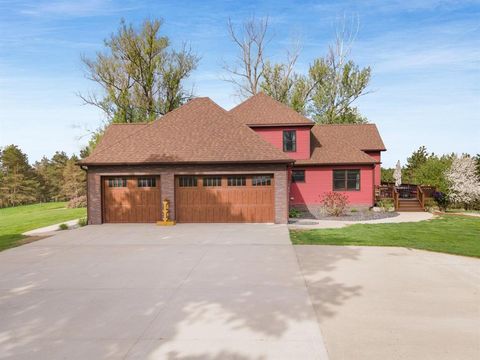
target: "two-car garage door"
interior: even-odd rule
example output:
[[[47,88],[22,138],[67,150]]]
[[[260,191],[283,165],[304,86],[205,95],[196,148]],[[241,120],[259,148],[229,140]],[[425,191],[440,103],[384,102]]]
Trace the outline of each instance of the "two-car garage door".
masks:
[[[175,177],[175,206],[176,220],[183,223],[196,222],[206,223],[239,222],[274,222],[274,176],[266,175],[184,175]],[[129,177],[103,177],[103,222],[112,223],[146,223],[161,220],[162,200],[160,195],[160,176],[131,176]]]
[[[270,175],[232,175],[222,176],[210,175],[208,176],[176,176],[175,183],[176,217],[178,222],[218,223],[235,222],[274,222],[274,178]]]

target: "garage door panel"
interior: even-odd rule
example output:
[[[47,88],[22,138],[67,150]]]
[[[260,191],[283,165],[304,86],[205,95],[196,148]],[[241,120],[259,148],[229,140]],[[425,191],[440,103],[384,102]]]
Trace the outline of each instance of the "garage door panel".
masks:
[[[274,183],[271,175],[271,185],[255,186],[252,185],[252,175],[241,175],[246,178],[245,186],[227,186],[227,180],[228,176],[216,176],[221,178],[221,186],[203,186],[203,179],[198,178],[197,186],[180,186],[179,176],[175,180],[176,216],[178,222],[274,222]]]
[[[103,221],[117,223],[141,223],[154,222],[161,219],[160,177],[155,177],[155,187],[139,187],[138,181],[138,177],[107,177],[103,179]],[[122,186],[112,187],[108,180],[112,179],[126,179],[126,186]]]

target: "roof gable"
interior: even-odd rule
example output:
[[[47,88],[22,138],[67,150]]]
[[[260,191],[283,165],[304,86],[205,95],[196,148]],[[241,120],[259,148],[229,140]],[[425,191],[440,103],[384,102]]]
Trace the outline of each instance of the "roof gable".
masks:
[[[372,124],[346,124],[344,125],[315,125],[312,129],[312,150],[310,159],[304,160],[297,160],[296,164],[303,165],[312,164],[373,164],[377,161],[362,150],[384,150],[383,143],[378,133],[376,126]]]
[[[291,162],[292,160],[281,151],[265,141],[252,130],[240,122],[234,120],[229,113],[208,98],[196,98],[137,131],[128,130],[131,134],[121,137],[115,142],[107,138],[108,145],[101,145],[86,159],[81,163],[88,164],[125,164],[148,163],[243,162]]]
[[[313,122],[286,105],[261,92],[251,97],[242,103],[238,105],[228,112],[241,122],[248,125],[264,125],[307,124],[313,124]]]

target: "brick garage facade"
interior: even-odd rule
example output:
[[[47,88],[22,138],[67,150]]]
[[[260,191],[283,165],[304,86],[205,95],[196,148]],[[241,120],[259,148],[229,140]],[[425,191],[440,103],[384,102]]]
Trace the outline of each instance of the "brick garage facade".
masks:
[[[196,175],[213,174],[217,175],[238,174],[263,174],[268,173],[273,174],[275,181],[275,223],[286,223],[288,220],[288,199],[289,197],[288,188],[287,166],[284,164],[232,164],[230,165],[172,165],[106,166],[89,166],[87,172],[88,200],[88,220],[89,224],[102,224],[102,184],[101,180],[103,176],[131,176],[154,175],[160,176],[161,198],[169,200],[171,205],[171,217],[175,220],[175,184],[174,180],[176,175]]]

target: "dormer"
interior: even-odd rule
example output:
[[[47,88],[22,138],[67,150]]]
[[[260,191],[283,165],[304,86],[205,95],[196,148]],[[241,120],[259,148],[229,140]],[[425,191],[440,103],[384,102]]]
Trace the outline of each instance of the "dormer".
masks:
[[[259,93],[229,111],[234,117],[248,126],[258,134],[265,140],[281,150],[290,157],[297,160],[310,158],[311,145],[310,147],[311,129],[314,124],[313,122],[284,104],[277,101],[263,93]]]

